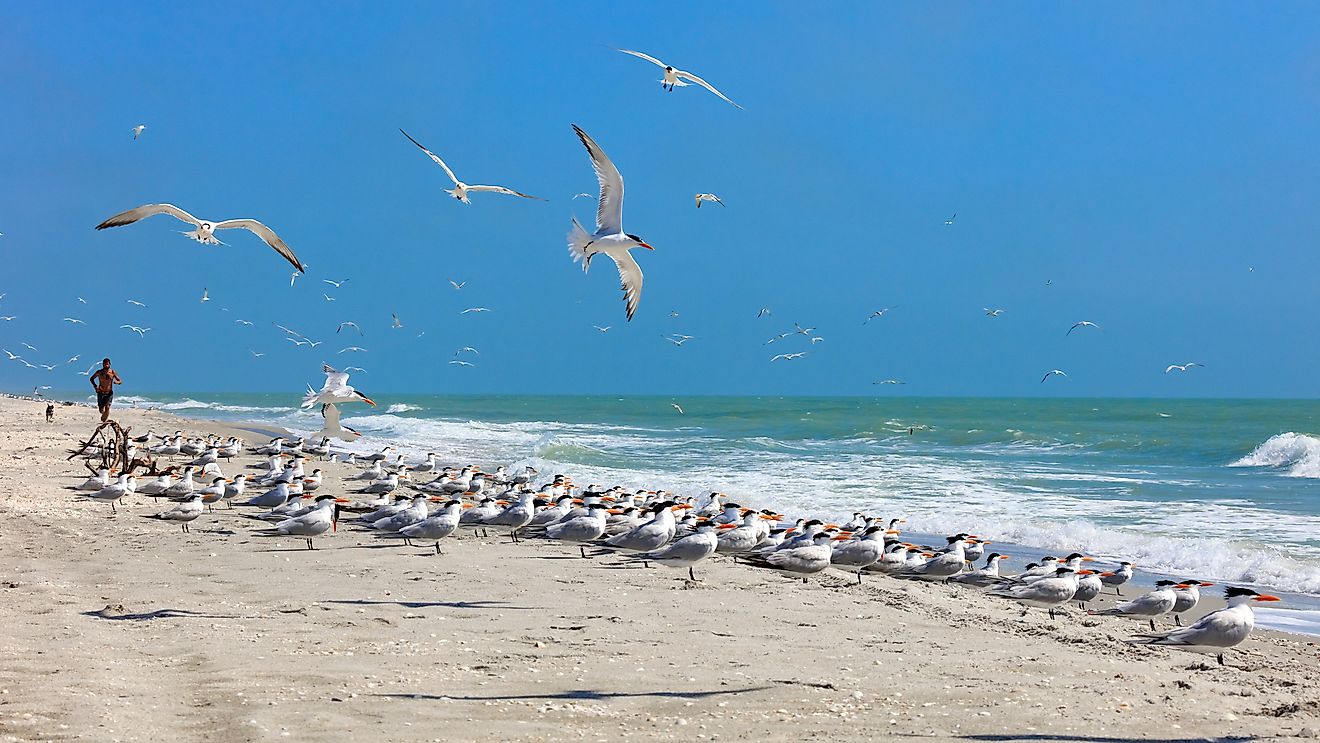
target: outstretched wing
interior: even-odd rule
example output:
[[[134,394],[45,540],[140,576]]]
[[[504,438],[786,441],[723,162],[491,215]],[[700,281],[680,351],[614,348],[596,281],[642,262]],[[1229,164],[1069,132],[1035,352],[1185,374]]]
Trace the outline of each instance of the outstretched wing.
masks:
[[[96,226],[96,230],[126,225],[159,214],[167,214],[195,226],[200,226],[200,221],[187,212],[171,204],[165,203],[161,204],[149,204],[125,211],[109,218]]]
[[[341,372],[327,364],[323,364],[323,371],[326,376],[326,381],[324,389],[334,389],[346,387],[349,376],[348,372]]]
[[[644,53],[626,49],[618,49],[618,51],[646,60],[662,68],[669,66],[653,57]]]
[[[256,220],[250,219],[233,219],[219,222],[214,225],[215,229],[225,229],[240,228],[249,230],[255,234],[284,258],[300,272],[305,272],[304,266],[290,248],[273,230]]]
[[[574,123],[573,128],[588,151],[600,186],[600,192],[596,222],[598,230],[615,234],[622,233],[622,212],[624,189],[622,176],[612,162],[595,141]]]
[[[423,146],[400,128],[401,133],[416,145],[438,165],[443,169],[456,186],[460,183],[452,171],[442,159]]]
[[[739,109],[742,110],[742,106],[734,102],[718,90],[703,79],[692,73],[680,70],[675,72],[678,77],[687,79],[705,88],[727,102]]]
[[[615,261],[620,275],[621,288],[624,293],[627,320],[631,321],[639,303],[643,284],[643,275],[639,265],[627,250],[604,252]]]
[[[477,192],[492,192],[515,196],[529,199],[542,200],[546,199],[518,192],[508,188],[500,186],[482,185],[474,185],[466,187],[468,191]]]

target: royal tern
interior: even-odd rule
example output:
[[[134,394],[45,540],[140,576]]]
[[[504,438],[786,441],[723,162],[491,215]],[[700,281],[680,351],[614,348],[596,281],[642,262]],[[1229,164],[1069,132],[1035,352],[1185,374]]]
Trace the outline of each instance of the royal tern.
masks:
[[[703,201],[717,203],[723,207],[725,204],[718,196],[712,193],[699,193],[695,195],[696,208],[700,208]]]
[[[364,335],[364,334],[361,328],[357,323],[350,321],[346,321],[340,323],[335,333],[343,332],[341,331],[346,327],[350,327],[356,330],[360,335]]]
[[[136,479],[130,475],[120,474],[117,481],[109,484],[94,492],[88,492],[87,497],[97,500],[108,502],[112,508],[112,513],[117,513],[115,503],[124,496],[135,491],[136,485]]]
[[[347,278],[339,281],[326,279],[322,279],[323,283],[326,283],[332,286],[336,289],[340,288],[343,284],[348,282],[351,279]]]
[[[1148,619],[1151,630],[1155,630],[1155,618],[1170,613],[1177,601],[1176,590],[1187,586],[1171,580],[1161,580],[1156,582],[1155,589],[1126,602],[1121,602],[1110,608],[1089,613],[1096,615],[1127,616]]]
[[[836,567],[856,573],[859,586],[862,582],[862,571],[879,561],[884,554],[886,530],[881,526],[871,526],[864,529],[859,538],[849,539],[845,536],[835,537],[840,542],[834,546],[830,562]]]
[[[141,134],[148,126],[144,124],[140,124],[132,128],[133,138],[135,141],[139,138]]]
[[[323,421],[322,429],[314,435],[318,437],[328,439],[332,438],[347,442],[355,441],[361,438],[362,434],[350,427],[342,425],[340,421],[341,417],[337,406],[332,403],[323,403],[321,410]]]
[[[491,309],[484,307],[472,307],[463,310],[459,314],[477,313],[481,313],[493,311]]]
[[[325,301],[330,302],[336,301],[335,298],[327,294],[323,293],[323,297]]]
[[[215,222],[198,219],[182,209],[167,203],[145,205],[120,213],[105,220],[94,228],[98,230],[131,224],[140,220],[159,214],[167,214],[195,226],[195,230],[182,233],[203,244],[222,244],[215,236],[215,230],[239,228],[246,229],[254,233],[298,270],[302,272],[305,268],[294,253],[276,233],[260,222],[252,219],[232,219]]]
[[[1100,578],[1103,585],[1115,588],[1115,594],[1121,596],[1121,586],[1131,580],[1134,570],[1134,565],[1130,562],[1125,561],[1120,563],[1119,567],[1115,570],[1101,573]]]
[[[950,218],[946,219],[943,223],[945,225],[954,225],[957,215],[956,211]]]
[[[73,488],[79,491],[98,491],[110,484],[111,470],[107,468],[103,467],[98,470],[96,474]]]
[[[180,523],[182,531],[186,533],[190,531],[190,522],[197,519],[203,512],[202,495],[194,492],[173,508],[143,517]]]
[[[430,497],[424,494],[415,495],[407,507],[387,517],[375,521],[370,525],[375,530],[388,533],[397,532],[403,528],[420,522],[428,517],[428,504]]]
[[[793,360],[801,358],[805,356],[807,352],[795,352],[797,353],[781,354],[774,356],[769,360],[772,362],[779,360]]]
[[[528,195],[502,186],[484,185],[469,185],[458,180],[454,173],[444,161],[413,138],[400,128],[401,133],[420,149],[436,164],[440,166],[455,185],[453,189],[446,190],[452,197],[466,204],[471,204],[468,196],[468,192],[491,192],[515,196],[528,199],[545,200],[538,197]]]
[[[688,85],[688,81],[699,85],[716,95],[723,100],[741,110],[742,106],[735,103],[714,87],[703,79],[692,73],[678,69],[642,52],[625,49],[617,49],[619,51],[650,62],[663,69],[662,88],[672,92],[675,87],[683,87]]]
[[[1001,309],[983,308],[986,315],[992,317],[997,317],[1005,312],[1005,310]]]
[[[931,581],[942,581],[960,573],[964,570],[967,563],[965,551],[969,534],[958,534],[947,538],[949,549],[944,552],[918,566],[896,573],[895,576],[901,578],[926,580]]]
[[[581,262],[586,273],[595,254],[604,253],[614,261],[619,272],[622,291],[624,295],[627,320],[631,320],[640,301],[643,282],[643,273],[629,251],[637,247],[655,250],[640,237],[623,231],[622,214],[624,194],[624,181],[619,171],[597,143],[578,126],[573,124],[573,129],[587,150],[599,182],[600,191],[595,232],[588,234],[574,216],[568,239],[568,248],[574,262]]]
[[[1228,606],[1206,615],[1193,625],[1155,634],[1144,634],[1128,641],[1134,644],[1168,647],[1191,652],[1216,655],[1219,664],[1224,665],[1223,651],[1238,645],[1247,639],[1254,627],[1253,603],[1281,601],[1278,597],[1243,588],[1229,587],[1224,591]]]
[[[1066,335],[1070,335],[1074,330],[1080,327],[1092,327],[1100,330],[1100,326],[1093,322],[1083,320],[1072,325],[1067,332]]]
[[[607,333],[612,326],[603,326],[593,325],[592,327],[598,331],[602,333]]]
[[[72,324],[86,324],[83,320],[71,317],[64,317],[62,321]]]
[[[807,583],[807,576],[819,573],[830,566],[832,550],[830,544],[834,537],[826,530],[813,535],[810,545],[783,548],[764,555],[746,555],[742,557],[748,564],[802,576],[802,582]]]
[[[140,338],[145,336],[145,332],[150,332],[152,328],[143,328],[138,326],[125,324],[120,326],[121,329],[128,329],[132,332],[139,334]]]
[[[1195,362],[1190,362],[1181,365],[1173,364],[1167,366],[1164,373],[1167,374],[1173,370],[1176,369],[1181,372],[1185,372],[1194,367],[1202,367],[1205,365]]]
[[[1056,376],[1067,377],[1068,375],[1064,371],[1057,369],[1053,369],[1048,372],[1042,377],[1041,381],[1042,383],[1052,376]]]
[[[362,401],[374,407],[375,403],[368,397],[348,384],[349,373],[341,372],[324,363],[322,370],[326,376],[326,380],[320,391],[313,390],[309,385],[308,392],[304,395],[301,407],[309,409],[317,403],[333,403],[340,404],[349,402]]]
[[[329,531],[336,530],[340,512],[340,505],[348,501],[324,494],[316,499],[316,508],[305,514],[282,521],[264,533],[271,535],[286,535],[306,538],[307,549],[314,549],[313,538]]]
[[[989,589],[991,594],[1010,599],[1026,606],[1047,609],[1051,619],[1055,619],[1055,610],[1072,599],[1078,589],[1079,576],[1094,572],[1089,570],[1075,571],[1070,568],[1061,566],[1055,569],[1053,574],[1028,583],[1002,585]]]
[[[1213,583],[1196,580],[1183,580],[1179,587],[1175,589],[1176,600],[1172,612],[1177,626],[1182,626],[1181,614],[1194,608],[1200,601],[1200,588],[1213,586]]]
[[[657,550],[638,555],[634,558],[645,563],[656,562],[672,568],[688,568],[690,580],[696,581],[694,570],[695,565],[705,560],[715,553],[718,543],[715,523],[703,520],[697,522],[694,533],[677,540],[667,546]]]
[[[987,555],[985,565],[980,569],[961,573],[950,577],[949,582],[980,587],[987,587],[995,585],[1001,582],[1000,563],[1008,557],[999,553],[992,553]]]
[[[587,506],[587,514],[548,525],[544,534],[550,538],[563,541],[570,541],[579,543],[582,557],[586,557],[584,543],[594,541],[601,538],[604,534],[608,515],[606,505],[599,503],[593,503]]]
[[[437,512],[418,522],[404,527],[398,531],[398,536],[402,537],[407,545],[411,546],[411,540],[415,539],[435,542],[435,554],[441,554],[439,544],[442,539],[451,535],[457,529],[462,511],[466,508],[470,508],[472,504],[466,504],[459,500],[449,500]]]
[[[882,309],[874,311],[864,320],[864,324],[868,324],[870,320],[884,317],[892,308],[882,308]]]
[[[488,526],[500,526],[510,528],[510,534],[512,542],[518,542],[518,530],[530,524],[536,512],[535,500],[537,494],[533,492],[524,492],[518,500],[500,512],[483,520],[482,524]]]

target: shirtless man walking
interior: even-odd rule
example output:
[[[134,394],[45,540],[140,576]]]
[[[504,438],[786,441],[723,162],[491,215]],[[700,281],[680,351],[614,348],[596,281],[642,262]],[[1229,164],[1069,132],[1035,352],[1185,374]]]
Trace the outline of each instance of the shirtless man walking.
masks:
[[[90,381],[97,394],[97,405],[101,415],[101,421],[106,422],[109,418],[111,405],[114,393],[113,385],[122,384],[122,380],[117,373],[111,367],[111,361],[108,357],[102,361],[102,368],[91,376]]]

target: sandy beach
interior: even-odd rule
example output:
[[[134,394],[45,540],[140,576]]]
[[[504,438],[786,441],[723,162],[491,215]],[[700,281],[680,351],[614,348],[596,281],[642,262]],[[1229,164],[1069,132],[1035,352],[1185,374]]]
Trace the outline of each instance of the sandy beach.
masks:
[[[694,584],[681,571],[632,567],[616,556],[581,559],[575,547],[538,539],[512,545],[505,535],[464,533],[443,543],[444,554],[381,540],[345,524],[308,552],[298,538],[260,538],[238,509],[205,514],[187,535],[174,525],[140,517],[166,507],[140,495],[121,500],[117,514],[66,489],[87,477],[81,463],[64,461],[69,447],[95,427],[93,409],[58,406],[55,424],[44,423],[42,403],[0,399],[0,534],[5,566],[0,592],[0,740],[327,740],[867,740],[883,736],[932,740],[1186,740],[1311,737],[1320,729],[1320,662],[1313,639],[1259,631],[1219,668],[1211,657],[1126,645],[1140,623],[1065,610],[1056,621],[963,587],[906,583],[877,576],[858,587],[851,575],[830,571],[806,584],[720,559],[708,562]],[[135,430],[231,433],[230,427],[144,411],[116,411],[115,418]],[[322,492],[345,494],[346,465],[318,463],[328,473]],[[230,476],[258,458],[245,457],[223,467]]]

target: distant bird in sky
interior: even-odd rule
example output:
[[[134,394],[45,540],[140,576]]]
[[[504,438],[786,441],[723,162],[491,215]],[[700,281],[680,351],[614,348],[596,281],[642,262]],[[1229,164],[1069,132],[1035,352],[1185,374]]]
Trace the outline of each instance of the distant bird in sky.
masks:
[[[676,346],[680,347],[688,341],[694,338],[693,336],[685,335],[680,335],[668,336],[662,335],[661,337],[668,341]]]
[[[569,252],[574,262],[582,262],[586,273],[595,254],[604,253],[614,261],[618,270],[625,301],[626,318],[630,322],[639,304],[643,282],[643,273],[629,251],[633,248],[640,247],[650,250],[655,249],[639,237],[624,231],[622,221],[624,182],[620,172],[596,142],[575,124],[573,129],[588,152],[599,183],[600,190],[595,233],[587,234],[574,215],[568,239]]]
[[[670,406],[674,409],[680,414],[684,414],[684,410],[679,404],[675,403],[670,403]]]
[[[330,296],[326,294],[323,294],[323,299],[324,297],[325,301],[331,302],[335,301],[335,298]]]
[[[327,283],[337,289],[341,287],[345,283],[346,283],[351,279],[348,278],[338,281],[326,279],[322,279],[323,283]]]
[[[698,84],[716,95],[723,100],[741,110],[743,107],[735,103],[705,80],[692,73],[678,69],[644,53],[626,49],[619,49],[618,51],[646,60],[662,68],[663,72],[662,87],[670,91],[677,87],[683,87],[688,85],[688,81]]]
[[[0,349],[6,354],[9,360],[21,360],[22,357],[11,352],[6,349]]]
[[[348,367],[345,367],[344,371],[347,372],[354,372],[354,371],[362,373],[366,373],[366,370],[360,367],[352,366]]]
[[[795,352],[797,353],[783,354],[779,354],[769,359],[773,362],[779,360],[794,360],[802,357],[806,355],[806,352]]]
[[[997,317],[1002,314],[1006,310],[1002,309],[983,308],[986,315],[992,317]]]
[[[757,317],[758,319],[763,317],[772,315],[772,311],[768,308],[761,308],[758,312]]]
[[[467,346],[462,348],[457,349],[454,354],[456,356],[462,353],[470,353],[480,355],[478,350],[473,347]]]
[[[208,289],[204,287],[203,294],[200,299],[200,302],[204,303],[210,301],[209,293]]]
[[[285,339],[297,346],[307,345],[311,348],[314,348],[324,343],[320,341],[313,341],[309,339],[300,337],[296,338],[291,337]]]
[[[70,364],[74,363],[78,361],[80,357],[80,355],[75,355],[66,361],[66,364]]]
[[[602,333],[608,332],[612,326],[603,326],[593,325],[592,327]]]
[[[1042,383],[1052,376],[1056,376],[1067,377],[1068,375],[1063,370],[1053,369],[1048,372],[1042,377],[1041,381]]]
[[[457,282],[452,279],[448,279],[449,283],[452,285],[455,290],[460,290],[466,285],[466,281],[461,282]]]
[[[460,360],[452,360],[447,363],[452,365],[467,366],[474,366],[476,365],[468,361]]]
[[[296,281],[300,274],[297,270],[291,274],[290,283],[290,287],[293,287],[295,285]]]
[[[945,220],[943,224],[948,225],[954,225],[957,215],[956,211],[951,217]]]
[[[346,327],[350,327],[356,330],[360,335],[364,335],[364,334],[361,328],[357,323],[350,321],[346,321],[340,323],[337,329],[337,333],[341,332]]]
[[[250,354],[255,358],[261,358],[266,354],[257,352],[254,350],[249,349]]]
[[[94,364],[90,366],[89,365],[88,369],[79,374],[82,376],[87,376],[91,374],[95,370],[101,366],[98,364]]]
[[[132,332],[135,332],[139,334],[140,338],[145,336],[145,333],[150,331],[152,328],[142,328],[137,326],[124,324],[119,327],[122,329],[128,329]]]
[[[593,194],[585,193],[577,193],[571,198],[575,199],[583,197],[587,198],[591,198]]]
[[[72,324],[86,324],[83,320],[71,317],[65,317],[62,321],[68,322]]]
[[[1071,326],[1066,335],[1070,335],[1072,331],[1080,327],[1093,327],[1100,330],[1100,326],[1090,321],[1083,320],[1076,323]]]
[[[253,326],[252,322],[245,320],[239,319],[234,321],[235,324],[239,324],[247,326]]]
[[[808,336],[817,328],[813,327],[804,328],[795,322],[794,325],[795,325],[796,333]]]
[[[1045,283],[1046,286],[1052,286],[1052,279],[1047,279]]]
[[[546,200],[501,186],[483,185],[469,185],[458,180],[452,171],[442,159],[426,148],[401,129],[401,133],[426,154],[435,163],[440,166],[455,185],[455,188],[445,191],[456,199],[466,204],[471,204],[468,196],[468,192],[492,192],[515,196],[529,199]]]
[[[493,311],[488,308],[482,307],[471,307],[473,308],[468,308],[462,311],[460,314],[475,313],[479,313]]]
[[[870,320],[873,319],[881,318],[893,308],[886,307],[872,312],[864,321],[864,324],[869,323]]]
[[[44,368],[49,371],[53,371],[56,367],[56,365],[38,364],[39,367]]]
[[[700,208],[703,201],[717,203],[723,207],[725,204],[718,196],[712,193],[699,193],[695,195],[696,208]]]
[[[272,230],[261,222],[251,219],[232,219],[215,222],[207,220],[200,220],[189,213],[171,204],[162,203],[144,205],[113,216],[96,226],[97,230],[127,225],[155,215],[167,214],[187,223],[194,225],[196,229],[182,234],[202,243],[215,245],[222,244],[215,236],[215,230],[241,228],[253,232],[299,271],[305,271],[305,267],[284,241]]]
[[[762,345],[767,345],[778,341],[788,337],[794,333],[786,332],[778,335],[772,338],[767,341]]]
[[[679,313],[676,311],[672,311],[672,309],[669,315],[670,318],[675,318],[679,317]]]
[[[357,346],[350,346],[340,350],[337,354],[341,354],[347,352],[367,352],[367,349],[362,348]]]
[[[818,336],[810,337],[810,343],[814,345],[825,340],[823,337]]]
[[[85,304],[87,303],[85,299],[80,296],[76,298],[79,303]],[[0,295],[0,298],[3,298],[4,295]]]
[[[885,379],[887,380],[875,381],[872,382],[873,385],[903,385],[907,383],[903,381],[895,379]]]
[[[34,352],[40,352],[37,348],[25,342],[22,342],[21,345]]]
[[[135,141],[139,138],[141,134],[148,126],[144,124],[140,124],[132,128],[133,138]]]
[[[17,316],[0,316],[0,321],[12,321],[18,318],[15,317]]]
[[[137,306],[143,308],[147,308],[147,305],[139,301],[133,299],[129,299],[125,301],[129,304]]]
[[[404,327],[400,320],[397,314],[392,313],[392,329],[400,329]]]
[[[1185,372],[1194,367],[1204,367],[1204,365],[1196,362],[1190,362],[1181,365],[1175,364],[1171,364],[1166,368],[1164,373],[1166,374],[1175,369],[1179,370],[1181,372]]]

